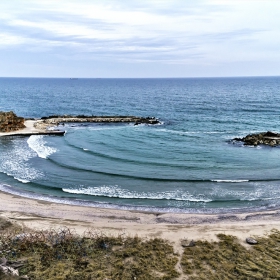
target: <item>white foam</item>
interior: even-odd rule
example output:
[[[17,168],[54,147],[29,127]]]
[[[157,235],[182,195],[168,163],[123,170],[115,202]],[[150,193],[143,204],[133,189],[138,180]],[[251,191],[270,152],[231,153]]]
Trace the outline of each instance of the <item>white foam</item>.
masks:
[[[27,184],[31,182],[25,179],[14,177],[15,179],[22,183]]]
[[[37,155],[41,158],[47,159],[50,155],[58,151],[54,148],[46,145],[46,141],[44,140],[44,136],[40,135],[31,135],[27,141],[27,142],[30,148],[37,153]]]
[[[21,139],[15,139],[11,141],[11,147],[1,152],[0,165],[0,171],[12,177],[18,181],[24,183],[28,183],[44,176],[42,172],[36,168],[31,165],[29,161],[37,155],[33,150],[29,149],[27,145],[25,140]]]
[[[185,131],[173,130],[162,128],[163,129],[158,129],[157,131],[169,133],[173,134],[182,135],[180,136],[187,135],[193,135],[210,134],[223,134],[226,132],[212,131]]]
[[[212,182],[225,183],[238,183],[245,182],[249,182],[249,180],[211,180]]]
[[[15,177],[13,178],[23,183],[26,183],[24,184],[31,182],[28,180]]]
[[[98,187],[83,187],[72,189],[63,188],[64,192],[75,194],[83,194],[95,196],[104,196],[113,198],[134,199],[139,199],[162,200],[173,200],[182,201],[203,202],[209,202],[213,200],[205,198],[201,195],[195,196],[185,192],[179,190],[154,193],[150,192],[142,192],[132,191],[125,189],[123,189],[118,186],[100,186]]]

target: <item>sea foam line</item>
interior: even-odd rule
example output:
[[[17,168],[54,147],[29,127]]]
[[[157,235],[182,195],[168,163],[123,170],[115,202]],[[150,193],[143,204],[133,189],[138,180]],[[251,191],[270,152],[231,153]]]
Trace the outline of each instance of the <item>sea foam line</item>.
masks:
[[[215,213],[216,209],[211,210],[205,209],[197,209],[193,208],[185,209],[165,207],[143,206],[123,205],[113,204],[105,202],[94,202],[86,200],[77,199],[69,198],[61,198],[49,195],[45,195],[33,193],[26,191],[18,190],[12,186],[0,183],[0,191],[19,196],[25,198],[33,199],[55,203],[70,205],[74,205],[90,207],[98,207],[109,209],[131,210],[138,211],[145,211],[159,213],[205,213],[203,212]]]
[[[137,199],[160,200],[169,200],[182,201],[199,202],[203,202],[207,203],[212,201],[211,199],[205,198],[200,195],[195,196],[185,192],[179,191],[173,191],[154,193],[148,193],[131,191],[121,188],[117,186],[101,186],[99,187],[90,187],[86,188],[84,187],[73,189],[69,189],[65,188],[61,189],[65,192],[75,194],[84,194],[94,196],[100,196],[113,198],[132,199]]]
[[[249,180],[211,180],[212,182],[225,183],[238,183],[245,182],[249,182]]]

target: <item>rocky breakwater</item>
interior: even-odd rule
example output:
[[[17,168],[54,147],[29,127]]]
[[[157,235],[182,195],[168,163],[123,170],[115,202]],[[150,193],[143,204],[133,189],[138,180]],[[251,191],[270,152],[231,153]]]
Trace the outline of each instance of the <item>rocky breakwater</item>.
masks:
[[[23,129],[24,128],[25,128],[24,122],[24,118],[16,116],[17,115],[13,112],[12,111],[8,112],[0,112],[0,132],[11,132]]]
[[[244,142],[244,145],[258,146],[259,145],[267,145],[273,147],[280,145],[280,134],[268,131],[269,132],[265,132],[254,134],[250,134],[242,138],[234,138],[233,141],[240,141]]]
[[[125,116],[88,116],[82,115],[74,116],[65,115],[61,116],[56,116],[42,117],[41,119],[36,122],[34,126],[38,129],[48,129],[46,128],[57,126],[61,124],[68,123],[87,123],[85,122],[94,123],[134,123],[134,125],[145,124],[158,124],[159,120],[153,117],[147,117]]]

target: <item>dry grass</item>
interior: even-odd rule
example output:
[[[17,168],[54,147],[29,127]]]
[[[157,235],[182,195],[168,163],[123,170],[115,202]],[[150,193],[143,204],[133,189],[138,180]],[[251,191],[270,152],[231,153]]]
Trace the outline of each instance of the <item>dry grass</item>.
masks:
[[[223,279],[255,279],[280,279],[280,232],[275,230],[267,236],[257,238],[259,245],[252,246],[248,249],[240,244],[236,237],[222,234],[218,235],[220,242],[197,241],[194,247],[185,248],[180,262],[184,275],[180,275],[176,269],[180,256],[174,253],[174,248],[166,241],[158,238],[150,239],[141,239],[137,237],[130,237],[123,234],[118,236],[108,236],[100,232],[90,231],[86,232],[81,236],[67,228],[58,230],[38,231],[23,231],[0,219],[0,225],[5,224],[0,231],[0,258],[5,257],[11,262],[20,263],[19,271],[21,275],[28,275],[29,279],[40,280],[50,279],[57,280],[88,280],[92,279],[113,280],[149,280],[153,279],[157,280],[180,279],[200,280]],[[2,274],[0,280],[20,279],[6,276]]]
[[[184,272],[189,276],[188,279],[192,280],[205,279],[209,280],[213,279],[232,279],[247,280],[252,279],[256,280],[271,279],[280,279],[280,231],[273,230],[268,237],[257,238],[259,243],[247,249],[239,243],[237,239],[233,236],[229,236],[221,234],[217,235],[221,241],[217,242],[198,241],[195,247],[186,248],[183,255],[181,263]]]
[[[85,279],[135,279],[139,280],[152,279],[173,279],[179,275],[175,268],[178,259],[173,252],[173,247],[161,239],[143,240],[137,237],[126,237],[122,235],[115,237],[109,237],[101,233],[87,232],[83,236],[79,236],[67,229],[45,231],[29,232],[19,234],[11,233],[2,234],[0,238],[1,250],[3,256],[10,260],[20,260],[25,263],[19,270],[21,275],[27,275],[32,279],[76,280]]]

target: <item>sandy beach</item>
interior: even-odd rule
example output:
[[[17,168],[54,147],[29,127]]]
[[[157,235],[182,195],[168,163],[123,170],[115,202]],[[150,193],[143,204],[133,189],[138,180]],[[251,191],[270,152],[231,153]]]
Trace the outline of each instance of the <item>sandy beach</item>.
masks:
[[[139,237],[148,238],[158,237],[169,240],[173,244],[176,249],[181,250],[180,242],[182,239],[195,240],[199,239],[208,240],[216,240],[216,234],[221,233],[233,235],[238,237],[241,243],[245,244],[245,238],[249,236],[258,236],[263,235],[274,229],[280,230],[280,210],[254,213],[214,215],[195,214],[157,213],[151,213],[98,208],[60,204],[25,198],[1,192],[0,193],[0,216],[21,224],[22,226],[40,230],[45,229],[68,227],[81,234],[89,229],[100,231],[107,235],[111,235],[126,234],[130,236],[138,235]]]

